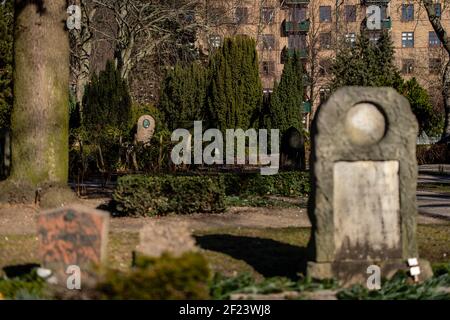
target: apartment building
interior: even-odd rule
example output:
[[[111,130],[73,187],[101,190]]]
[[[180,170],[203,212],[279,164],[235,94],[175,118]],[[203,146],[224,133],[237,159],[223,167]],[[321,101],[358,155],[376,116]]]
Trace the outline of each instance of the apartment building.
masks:
[[[390,32],[395,48],[396,64],[406,78],[415,76],[426,88],[439,91],[440,75],[446,62],[446,56],[430,24],[425,10],[420,1],[390,0],[280,0],[206,0],[210,28],[201,42],[210,49],[220,46],[224,37],[241,34],[245,34],[255,38],[259,55],[261,79],[266,92],[270,92],[275,81],[280,79],[286,57],[298,51],[303,60],[307,77],[305,82],[307,86],[305,97],[305,113],[313,112],[327,93],[327,83],[330,77],[329,67],[339,45],[341,42],[353,43],[360,32],[366,32],[372,41],[376,41],[384,30]],[[440,15],[443,25],[450,28],[450,12],[438,0],[435,4],[436,13]]]

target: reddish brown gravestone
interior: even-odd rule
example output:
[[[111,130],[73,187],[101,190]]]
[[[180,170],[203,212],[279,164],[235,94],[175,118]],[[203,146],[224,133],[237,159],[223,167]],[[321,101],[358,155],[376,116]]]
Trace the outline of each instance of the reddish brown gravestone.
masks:
[[[40,245],[39,252],[44,267],[53,271],[57,278],[59,283],[64,284],[67,277],[66,271],[69,266],[76,266],[80,267],[82,277],[87,276],[90,268],[103,262],[106,256],[106,250],[109,219],[109,214],[105,212],[80,206],[69,206],[41,214],[38,218],[38,233]]]

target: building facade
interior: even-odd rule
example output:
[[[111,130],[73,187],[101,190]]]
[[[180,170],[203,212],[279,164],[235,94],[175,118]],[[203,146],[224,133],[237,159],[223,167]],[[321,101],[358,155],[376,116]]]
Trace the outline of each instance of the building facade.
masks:
[[[224,1],[218,0],[205,0],[205,18],[208,22],[208,30],[203,36],[202,45],[211,49],[220,46],[224,37],[243,34],[253,37],[256,41],[259,58],[261,79],[266,92],[271,92],[275,81],[280,79],[286,57],[298,51],[304,62],[307,88],[305,96],[305,112],[313,113],[323,98],[327,96],[327,84],[330,79],[329,68],[339,46],[342,42],[353,43],[360,32],[366,32],[371,40],[376,41],[383,31],[388,31],[391,35],[395,50],[396,64],[404,77],[415,77],[430,91],[435,90],[438,97],[441,75],[447,58],[428,19],[427,13],[420,0],[413,1],[399,0],[233,0]],[[441,16],[441,21],[444,27],[450,27],[450,12],[438,0],[435,4],[436,13]]]

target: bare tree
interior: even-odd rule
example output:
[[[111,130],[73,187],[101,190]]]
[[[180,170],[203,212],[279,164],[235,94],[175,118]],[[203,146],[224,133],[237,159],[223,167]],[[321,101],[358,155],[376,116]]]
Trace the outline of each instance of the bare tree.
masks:
[[[313,107],[313,108],[321,103],[321,91],[327,90],[329,81],[330,79],[329,68],[335,55],[335,45],[340,34],[337,21],[336,22],[336,31],[333,24],[321,22],[319,16],[319,11],[320,3],[311,1],[308,6],[308,18],[310,26],[307,36],[307,43],[308,55],[306,60],[308,84],[307,97]],[[322,37],[327,34],[330,34],[329,43],[327,44]],[[309,123],[314,115],[310,113],[307,125],[309,128]],[[334,35],[335,41],[332,41]]]
[[[111,15],[113,20],[111,30],[96,30],[100,35],[114,43],[114,59],[123,79],[128,79],[131,72],[136,65],[145,58],[157,53],[160,54],[169,41],[179,41],[178,35],[194,30],[198,26],[195,15],[195,10],[199,4],[199,0],[185,0],[181,1],[169,0],[91,0],[97,5],[108,10]]]
[[[94,36],[92,25],[94,18],[97,12],[97,7],[91,1],[85,0],[75,0],[72,4],[78,5],[81,9],[82,18],[80,30],[75,29],[70,31],[71,57],[71,70],[72,84],[76,97],[76,101],[80,107],[80,111],[82,115],[82,100],[84,93],[84,89],[89,80],[91,72],[91,64],[93,45],[93,34]]]
[[[428,18],[436,34],[441,43],[443,48],[447,54],[447,60],[450,56],[450,41],[446,27],[442,26],[441,19],[442,14],[436,14],[435,3],[433,0],[421,0],[424,6],[427,13]],[[448,60],[443,73],[442,84],[442,92],[444,100],[445,118],[445,124],[442,139],[446,139],[450,137],[450,60]],[[444,7],[442,11],[444,11],[446,4],[444,0]]]

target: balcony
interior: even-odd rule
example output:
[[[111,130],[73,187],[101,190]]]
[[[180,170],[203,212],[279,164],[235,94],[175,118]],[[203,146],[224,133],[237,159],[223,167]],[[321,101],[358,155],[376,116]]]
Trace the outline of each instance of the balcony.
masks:
[[[380,28],[375,28],[375,26],[371,26],[373,27],[370,29],[367,27],[368,32],[373,31],[386,30],[390,30],[392,27],[392,21],[390,17],[389,18],[383,19],[381,21]],[[365,19],[363,23],[365,26],[367,23],[367,19]]]
[[[285,33],[287,34],[291,33],[304,32],[308,32],[310,27],[310,22],[311,21],[307,20],[300,22],[285,21],[283,23],[283,28]]]
[[[293,5],[308,5],[310,2],[310,0],[281,0],[281,3],[286,6]]]
[[[392,25],[392,22],[390,16],[389,18],[383,19],[381,22],[381,28],[384,29],[391,29]]]
[[[312,106],[310,101],[305,101],[307,102],[303,102],[303,109],[304,113],[310,113],[312,109]]]
[[[296,52],[301,59],[306,59],[308,56],[308,48],[304,48],[298,49],[284,47],[283,51],[282,52],[281,61],[282,63],[286,63],[288,59],[294,57],[294,56]]]
[[[385,5],[387,6],[389,4],[390,0],[361,0],[361,4],[366,5]]]

